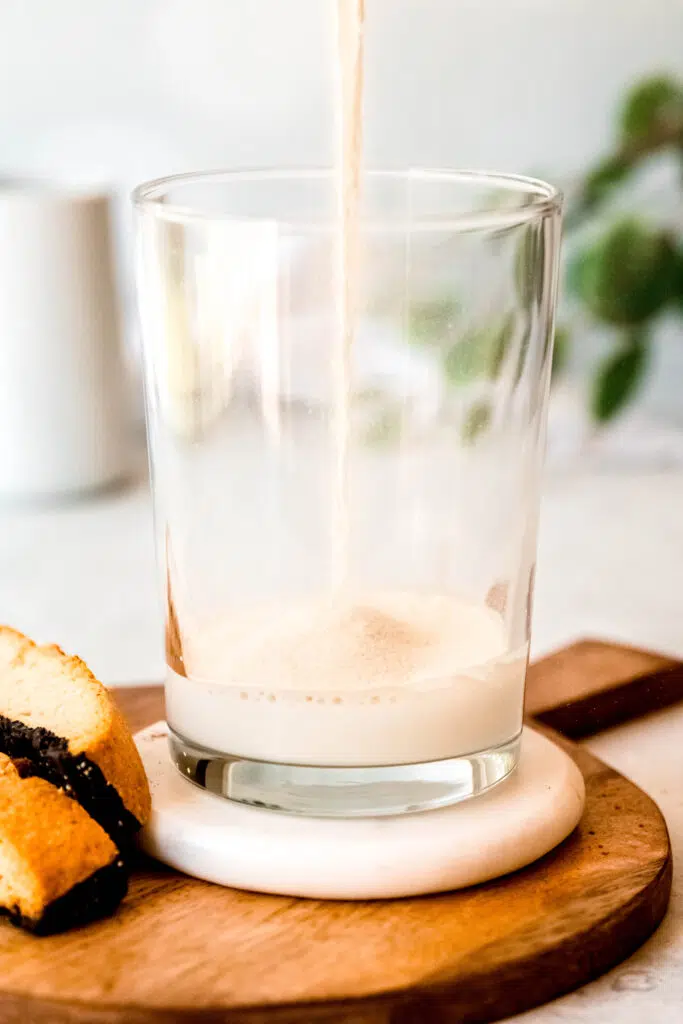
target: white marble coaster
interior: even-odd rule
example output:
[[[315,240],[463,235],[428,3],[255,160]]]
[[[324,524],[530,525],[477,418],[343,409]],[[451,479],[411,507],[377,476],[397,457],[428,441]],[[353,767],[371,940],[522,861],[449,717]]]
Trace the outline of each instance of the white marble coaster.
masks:
[[[364,899],[401,897],[462,888],[512,872],[543,856],[569,835],[581,817],[586,795],[582,775],[569,756],[539,733],[525,728],[519,766],[512,776],[484,795],[446,808],[401,816],[360,819],[303,818],[237,804],[196,787],[181,776],[169,758],[165,723],[160,722],[137,734],[136,739],[150,781],[153,805],[151,821],[142,833],[141,845],[148,854],[180,871],[211,882],[247,890],[324,899]]]

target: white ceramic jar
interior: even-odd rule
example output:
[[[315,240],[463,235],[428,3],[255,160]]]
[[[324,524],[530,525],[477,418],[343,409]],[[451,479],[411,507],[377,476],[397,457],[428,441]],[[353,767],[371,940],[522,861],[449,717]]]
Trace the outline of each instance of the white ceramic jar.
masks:
[[[125,379],[119,335],[109,221],[109,199],[106,194],[71,191],[38,183],[13,182],[0,186],[0,499],[30,499],[59,497],[104,486],[125,474],[127,459],[125,440]]]

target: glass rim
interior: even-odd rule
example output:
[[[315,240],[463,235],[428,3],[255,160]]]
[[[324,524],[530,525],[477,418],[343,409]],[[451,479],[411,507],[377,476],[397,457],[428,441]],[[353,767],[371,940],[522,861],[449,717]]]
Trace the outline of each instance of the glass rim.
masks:
[[[363,178],[403,181],[445,183],[453,185],[497,187],[511,195],[517,193],[527,199],[519,207],[503,208],[494,205],[477,207],[470,211],[429,218],[410,218],[402,225],[395,221],[380,226],[414,230],[449,230],[466,231],[512,227],[561,213],[564,197],[559,188],[539,178],[512,173],[470,169],[426,168],[369,168],[362,171]],[[311,181],[334,178],[339,172],[333,168],[252,168],[186,172],[164,176],[141,183],[131,193],[132,204],[138,211],[151,213],[161,220],[171,222],[218,222],[224,220],[258,220],[219,211],[202,209],[167,200],[170,189],[191,185],[206,184],[281,181]],[[298,228],[307,227],[306,221],[291,222],[284,216],[262,218],[285,226],[291,223]],[[311,222],[309,226],[320,228],[320,222]]]

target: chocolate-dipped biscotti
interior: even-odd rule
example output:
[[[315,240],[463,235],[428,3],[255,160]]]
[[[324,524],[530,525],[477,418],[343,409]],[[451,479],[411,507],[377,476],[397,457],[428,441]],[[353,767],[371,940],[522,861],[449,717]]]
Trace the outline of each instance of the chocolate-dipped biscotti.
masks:
[[[9,627],[0,627],[0,913],[42,935],[87,922],[112,912],[126,893],[129,856],[137,830],[147,821],[150,811],[150,793],[144,770],[128,726],[104,687],[78,658],[66,656],[57,646],[39,646]]]
[[[112,913],[126,893],[127,875],[124,863],[115,845],[106,833],[83,809],[77,802],[43,779],[31,775],[32,765],[27,761],[13,761],[0,753],[0,912],[8,915],[13,922],[41,935],[54,933]]]
[[[0,751],[12,758],[26,759],[33,765],[33,773],[65,791],[101,826],[124,855],[131,847],[135,834],[150,814],[150,796],[147,780],[138,752],[126,723],[107,692],[80,659],[68,656],[56,646],[38,646],[20,633],[7,627],[0,627]]]

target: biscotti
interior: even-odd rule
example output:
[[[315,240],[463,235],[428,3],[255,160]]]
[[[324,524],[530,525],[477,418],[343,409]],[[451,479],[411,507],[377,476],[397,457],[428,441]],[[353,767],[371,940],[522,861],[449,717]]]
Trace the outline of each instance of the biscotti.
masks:
[[[127,892],[127,874],[125,865],[113,841],[76,801],[43,779],[32,775],[33,765],[28,761],[14,762],[0,754],[0,912],[8,915],[13,922],[42,936],[84,924],[113,912]]]
[[[33,773],[73,798],[98,823],[124,855],[130,850],[136,832],[147,821],[150,811],[149,787],[137,749],[124,719],[107,692],[80,659],[68,656],[56,646],[39,646],[13,629],[0,626],[0,751],[10,757],[29,760]]]

